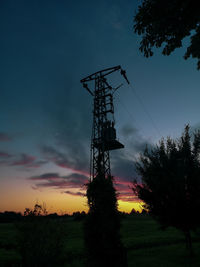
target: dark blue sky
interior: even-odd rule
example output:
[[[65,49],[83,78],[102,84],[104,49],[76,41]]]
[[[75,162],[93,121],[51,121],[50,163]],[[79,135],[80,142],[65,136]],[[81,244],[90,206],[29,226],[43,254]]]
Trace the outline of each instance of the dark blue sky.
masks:
[[[121,177],[125,180],[131,180],[134,173],[133,161],[138,152],[144,147],[145,143],[156,143],[163,136],[177,137],[182,131],[185,124],[189,123],[193,127],[197,127],[200,121],[199,88],[200,78],[199,73],[196,69],[196,61],[191,59],[186,61],[183,59],[184,49],[180,49],[168,57],[162,56],[159,50],[155,51],[155,56],[149,59],[144,58],[138,50],[140,38],[133,33],[133,17],[139,1],[122,0],[114,1],[44,1],[1,0],[0,5],[0,89],[1,93],[0,102],[0,163],[1,173],[0,182],[6,184],[5,177],[14,180],[17,176],[22,183],[34,175],[39,176],[46,173],[58,173],[62,175],[79,170],[83,173],[88,172],[89,150],[92,116],[92,98],[81,86],[80,79],[101,69],[111,67],[120,64],[127,72],[132,88],[125,83],[119,74],[112,77],[111,84],[116,85],[123,82],[124,86],[119,89],[115,97],[116,123],[119,139],[125,143],[125,149],[113,154],[114,174]],[[29,186],[36,186],[32,181]]]

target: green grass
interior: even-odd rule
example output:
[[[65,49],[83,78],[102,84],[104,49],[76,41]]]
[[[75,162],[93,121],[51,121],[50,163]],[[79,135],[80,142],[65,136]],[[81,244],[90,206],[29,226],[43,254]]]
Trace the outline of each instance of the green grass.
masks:
[[[67,252],[78,254],[82,254],[84,249],[83,231],[82,227],[83,223],[79,221],[73,221],[70,217],[66,223],[66,231],[65,248]]]
[[[193,233],[193,240],[194,238],[193,246],[195,254],[193,258],[190,257],[188,252],[186,249],[185,240],[183,234],[179,231],[173,228],[169,228],[165,231],[161,230],[159,224],[158,224],[148,216],[133,216],[123,220],[122,226],[122,239],[124,244],[127,248],[128,252],[128,262],[130,267],[134,266],[141,267],[184,267],[194,267],[200,266],[200,239],[199,242],[197,238]]]
[[[0,223],[0,248],[15,248],[17,245],[17,231],[16,233],[15,225],[11,223]]]
[[[160,229],[158,224],[148,216],[138,215],[134,215],[123,219],[122,222],[121,234],[123,243],[127,249],[128,255],[128,262],[130,267],[134,266],[141,267],[183,267],[195,267],[200,266],[200,241],[199,236],[193,236],[194,241],[193,243],[195,255],[193,258],[190,258],[185,248],[184,237],[181,232],[173,228],[170,228],[164,231]],[[74,221],[70,218],[64,222],[64,255],[66,262],[65,266],[78,267],[83,266],[84,256],[84,248],[83,237],[82,222]],[[0,266],[10,265],[20,263],[21,259],[18,251],[17,242],[17,231],[15,225],[10,223],[5,224],[0,224]]]
[[[122,225],[121,234],[124,245],[129,249],[133,249],[144,248],[154,246],[159,246],[172,244],[177,243],[184,242],[184,237],[181,232],[180,232],[173,228],[170,228],[164,231],[160,229],[160,227],[151,217],[147,216],[141,216],[143,215],[139,216],[131,216],[122,221]]]

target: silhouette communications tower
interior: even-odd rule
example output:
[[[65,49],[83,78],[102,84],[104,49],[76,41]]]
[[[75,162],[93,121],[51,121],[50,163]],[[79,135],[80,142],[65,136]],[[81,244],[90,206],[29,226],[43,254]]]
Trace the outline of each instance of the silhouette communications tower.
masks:
[[[102,70],[92,74],[81,80],[84,88],[92,95],[94,100],[93,117],[92,137],[91,144],[90,169],[90,182],[99,175],[106,178],[111,176],[110,162],[110,158],[109,151],[124,148],[124,145],[119,142],[116,138],[116,133],[114,115],[113,94],[121,85],[114,89],[107,81],[106,77],[114,72],[119,71],[124,77],[128,84],[129,82],[127,78],[125,70],[122,69],[120,65],[114,67]],[[88,83],[94,80],[94,89],[92,90],[88,87]]]

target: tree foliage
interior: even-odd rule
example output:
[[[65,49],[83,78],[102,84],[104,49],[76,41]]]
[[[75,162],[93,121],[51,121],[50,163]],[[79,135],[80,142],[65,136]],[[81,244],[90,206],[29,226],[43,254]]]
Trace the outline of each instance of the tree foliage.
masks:
[[[91,182],[87,184],[87,196],[88,200],[89,212],[84,225],[85,242],[87,253],[87,266],[95,267],[102,266],[106,266],[127,267],[126,259],[126,255],[125,250],[121,242],[120,237],[120,218],[119,213],[117,209],[117,198],[115,189],[113,185],[112,177],[105,178],[105,177],[99,175]]]
[[[139,161],[136,166],[138,172],[142,179],[142,183],[135,183],[133,189],[140,199],[146,203],[145,208],[149,210],[150,214],[154,216],[161,224],[165,228],[169,226],[173,226],[184,232],[189,246],[190,246],[190,231],[196,229],[200,224],[200,220],[198,214],[200,207],[200,135],[199,131],[194,134],[193,139],[189,132],[189,126],[186,126],[184,131],[180,139],[175,140],[168,138],[166,142],[163,139],[158,146],[150,151],[147,148],[141,156]]]
[[[134,30],[136,34],[142,35],[142,40],[140,44],[140,49],[143,54],[148,57],[153,55],[152,47],[160,48],[164,43],[164,48],[162,52],[164,55],[168,55],[176,49],[182,46],[182,41],[186,36],[191,36],[191,41],[188,47],[184,56],[185,60],[191,56],[198,59],[197,67],[200,69],[200,14],[199,4],[198,1],[192,0],[170,0],[166,1],[160,0],[143,0],[142,4],[138,8],[138,10],[134,18]]]

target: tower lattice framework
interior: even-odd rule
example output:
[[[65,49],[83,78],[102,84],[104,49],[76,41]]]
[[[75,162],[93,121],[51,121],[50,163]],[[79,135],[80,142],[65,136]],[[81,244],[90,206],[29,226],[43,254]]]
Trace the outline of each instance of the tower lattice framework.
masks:
[[[121,66],[116,66],[116,67],[105,69],[92,74],[81,80],[81,83],[83,83],[83,87],[93,96],[93,121],[92,132],[91,145],[90,168],[90,181],[99,175],[106,178],[111,175],[110,160],[110,155],[109,151],[119,149],[124,147],[120,142],[116,140],[116,135],[114,115],[113,94],[119,88],[114,88],[106,81],[108,80],[104,77],[114,72],[120,70],[125,79],[129,83],[126,76],[126,71],[122,70]],[[92,90],[89,89],[88,84],[89,81],[94,81],[94,89]]]

